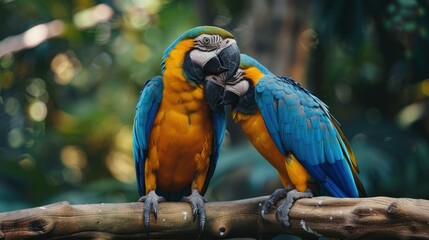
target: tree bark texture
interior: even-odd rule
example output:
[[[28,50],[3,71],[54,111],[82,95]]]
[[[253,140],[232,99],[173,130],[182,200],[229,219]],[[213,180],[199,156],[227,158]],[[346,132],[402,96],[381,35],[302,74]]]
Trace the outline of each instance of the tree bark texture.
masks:
[[[290,213],[290,233],[303,237],[321,236],[354,239],[364,238],[369,239],[392,239],[429,238],[429,201],[416,199],[379,197],[355,199],[340,199],[329,197],[318,197],[310,199],[301,199],[295,202]],[[144,227],[142,217],[143,203],[136,203],[70,205],[67,201],[45,206],[3,213],[0,213],[0,239],[58,239],[62,238],[77,239],[137,239],[147,238],[147,231]],[[275,214],[270,212],[264,220],[260,214],[262,206],[267,197],[259,197],[250,199],[226,202],[210,202],[206,204],[207,219],[204,231],[200,234],[198,228],[198,221],[194,221],[189,204],[172,202],[160,203],[158,217],[156,221],[151,214],[150,233],[150,239],[176,239],[215,238],[219,239],[244,237],[251,238],[268,238],[281,234],[287,233],[275,219]]]

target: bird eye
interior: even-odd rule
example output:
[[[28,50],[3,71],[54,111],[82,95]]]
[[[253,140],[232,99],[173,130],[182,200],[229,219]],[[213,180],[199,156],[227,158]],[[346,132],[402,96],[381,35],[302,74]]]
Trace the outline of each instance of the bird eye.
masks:
[[[204,37],[202,40],[204,44],[209,44],[210,43],[210,39],[208,37]]]

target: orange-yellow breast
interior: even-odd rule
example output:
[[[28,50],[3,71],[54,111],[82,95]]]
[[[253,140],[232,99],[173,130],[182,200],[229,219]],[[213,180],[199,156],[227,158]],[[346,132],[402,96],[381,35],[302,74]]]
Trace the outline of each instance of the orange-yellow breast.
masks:
[[[239,113],[235,113],[233,117],[235,121],[240,122],[242,128],[248,138],[261,155],[278,171],[282,184],[286,187],[289,183],[298,190],[304,192],[307,188],[307,184],[310,179],[308,173],[304,168],[292,154],[285,156],[278,150],[267,129],[264,121],[260,112],[258,111],[254,114],[250,115],[246,115]]]
[[[184,53],[190,46],[191,42],[184,40],[171,52],[170,57],[166,59],[166,69],[163,76],[163,81],[164,87],[163,94],[163,98],[156,116],[150,136],[149,148],[149,152],[145,168],[145,176],[146,192],[159,188],[165,191],[173,192],[181,190],[185,187],[193,183],[195,176],[199,174],[206,174],[209,163],[209,159],[212,146],[212,123],[208,107],[204,100],[204,96],[203,89],[198,86],[191,86],[184,77],[181,69]],[[203,183],[199,183],[197,188],[202,188]]]

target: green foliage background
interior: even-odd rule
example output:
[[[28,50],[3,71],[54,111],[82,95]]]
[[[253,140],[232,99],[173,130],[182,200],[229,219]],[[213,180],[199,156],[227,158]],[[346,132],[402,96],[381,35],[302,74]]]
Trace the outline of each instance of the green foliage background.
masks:
[[[294,58],[294,46],[305,46],[296,39],[303,33],[301,26],[313,33],[305,79],[297,79],[329,105],[330,109],[341,123],[360,163],[361,177],[370,195],[383,195],[395,197],[429,198],[429,150],[428,146],[429,126],[428,110],[429,80],[428,54],[429,50],[429,10],[427,1],[396,0],[390,1],[291,1],[229,1],[225,0],[203,1],[152,0],[134,1],[57,1],[1,0],[0,5],[0,53],[5,52],[0,58],[0,211],[6,211],[66,200],[75,203],[120,202],[138,200],[134,177],[131,147],[131,129],[138,94],[145,81],[160,73],[160,64],[163,51],[182,32],[197,25],[211,24],[226,28],[236,35],[242,51],[256,57],[274,72],[287,75]],[[207,196],[209,200],[228,200],[268,194],[281,185],[273,168],[265,162],[246,140],[238,126],[229,121],[229,133],[217,169]],[[35,46],[29,46],[29,41],[45,36],[46,27],[30,33],[30,28],[60,19],[63,33],[57,37],[46,39]],[[28,32],[26,41],[14,42],[26,49],[14,51],[7,39]]]

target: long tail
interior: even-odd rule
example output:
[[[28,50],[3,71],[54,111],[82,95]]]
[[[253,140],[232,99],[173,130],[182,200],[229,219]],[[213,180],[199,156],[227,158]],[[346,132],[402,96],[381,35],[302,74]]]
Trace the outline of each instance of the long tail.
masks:
[[[357,189],[358,189],[359,197],[367,197],[367,194],[365,189],[361,181],[358,176],[359,170],[358,164],[356,160],[355,155],[349,144],[349,143],[339,126],[338,122],[331,116],[332,120],[332,121],[334,125],[341,137],[343,141],[349,155],[350,159],[350,161],[348,161],[348,163],[352,171],[353,176]]]

